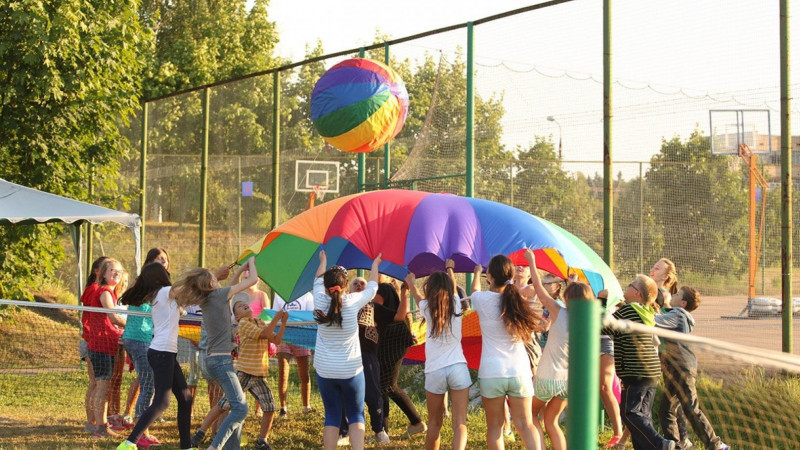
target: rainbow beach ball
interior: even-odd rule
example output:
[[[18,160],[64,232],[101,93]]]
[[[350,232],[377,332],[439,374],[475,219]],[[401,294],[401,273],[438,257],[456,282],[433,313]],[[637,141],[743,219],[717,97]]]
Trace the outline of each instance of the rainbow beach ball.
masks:
[[[408,110],[408,93],[401,79],[396,72],[384,64],[364,58],[352,58],[331,67],[317,82],[311,95],[311,119],[315,128],[326,142],[342,151],[362,153],[369,152],[381,147],[396,136],[404,125]]]

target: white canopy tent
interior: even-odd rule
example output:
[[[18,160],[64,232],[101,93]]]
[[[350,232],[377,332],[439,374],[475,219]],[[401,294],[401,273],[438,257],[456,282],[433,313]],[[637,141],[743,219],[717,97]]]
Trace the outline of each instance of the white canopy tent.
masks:
[[[133,234],[135,247],[135,262],[137,274],[141,263],[141,252],[140,237],[141,219],[138,215],[118,211],[63,197],[23,186],[0,179],[0,225],[17,224],[35,224],[59,222],[71,224],[71,232],[76,252],[78,256],[78,291],[78,296],[82,292],[84,276],[84,255],[81,228],[82,223],[99,224],[105,222],[114,222],[128,227]]]

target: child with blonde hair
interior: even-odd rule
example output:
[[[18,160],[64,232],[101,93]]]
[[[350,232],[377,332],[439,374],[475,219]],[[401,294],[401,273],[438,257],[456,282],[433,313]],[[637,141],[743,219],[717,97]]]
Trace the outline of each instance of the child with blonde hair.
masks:
[[[213,273],[209,269],[199,268],[190,270],[173,288],[173,295],[181,306],[198,305],[203,309],[202,324],[207,334],[207,345],[206,370],[221,387],[231,406],[230,412],[223,421],[209,449],[218,449],[223,447],[229,439],[233,439],[234,446],[238,446],[241,440],[242,425],[248,411],[244,393],[235,372],[231,353],[235,346],[233,339],[233,329],[231,321],[232,306],[230,302],[234,295],[245,290],[256,283],[258,279],[254,258],[250,258],[247,263],[239,267],[234,275],[234,281],[245,270],[249,271],[247,278],[229,287],[222,287]]]
[[[111,384],[115,360],[119,347],[118,341],[122,334],[122,329],[125,325],[125,318],[112,313],[88,312],[83,313],[88,316],[87,325],[87,332],[88,351],[96,381],[95,388],[92,394],[93,416],[96,422],[96,428],[93,434],[98,437],[117,436],[107,421],[108,392]],[[98,287],[90,298],[85,302],[85,306],[100,307],[112,310],[116,307],[117,299],[114,289],[118,283],[123,272],[122,267],[118,261],[110,258],[101,263],[98,275]]]

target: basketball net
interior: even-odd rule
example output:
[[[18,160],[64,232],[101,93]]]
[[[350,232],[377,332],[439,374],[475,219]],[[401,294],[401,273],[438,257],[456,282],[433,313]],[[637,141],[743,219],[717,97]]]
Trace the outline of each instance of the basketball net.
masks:
[[[327,191],[326,192],[327,185],[314,185],[309,195],[308,209],[314,208],[316,200],[322,201]]]

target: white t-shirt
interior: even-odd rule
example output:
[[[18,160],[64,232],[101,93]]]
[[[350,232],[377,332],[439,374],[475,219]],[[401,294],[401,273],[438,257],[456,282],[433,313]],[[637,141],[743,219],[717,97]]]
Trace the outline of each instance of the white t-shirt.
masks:
[[[177,302],[169,297],[171,286],[167,286],[160,289],[151,303],[152,307],[153,333],[153,339],[150,344],[150,349],[166,352],[177,353],[178,349],[177,343],[179,326],[180,312]]]
[[[480,291],[474,293],[470,296],[473,308],[479,315],[482,343],[481,360],[478,374],[479,378],[487,379],[492,378],[532,377],[532,372],[526,350],[522,341],[514,341],[505,328],[505,324],[500,316],[501,312],[501,294],[489,291]]]
[[[349,379],[359,374],[363,369],[358,331],[357,317],[359,310],[375,296],[378,286],[376,282],[370,281],[363,292],[346,294],[342,296],[342,322],[341,327],[335,324],[326,325],[318,324],[313,365],[320,376],[331,379]],[[313,293],[314,309],[327,313],[331,302],[330,296],[327,294],[321,277],[317,277],[314,282]]]
[[[314,297],[311,291],[303,295],[291,302],[287,303],[277,294],[275,294],[273,302],[273,310],[280,310],[284,309],[287,311],[313,311],[314,307]]]
[[[420,311],[427,323],[425,350],[426,359],[424,372],[429,373],[448,366],[459,363],[466,363],[466,361],[461,344],[462,334],[462,316],[453,316],[450,323],[450,330],[434,338],[431,337],[432,319],[427,300],[423,299],[418,302]],[[460,301],[456,300],[454,305],[456,314],[461,314],[461,309]]]
[[[562,308],[559,312],[555,322],[553,322],[549,331],[547,343],[544,348],[543,353],[538,365],[537,376],[545,380],[568,380],[568,356],[569,348],[568,317],[566,308]]]

